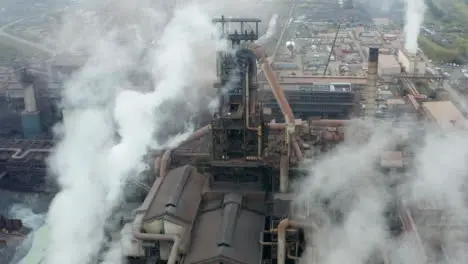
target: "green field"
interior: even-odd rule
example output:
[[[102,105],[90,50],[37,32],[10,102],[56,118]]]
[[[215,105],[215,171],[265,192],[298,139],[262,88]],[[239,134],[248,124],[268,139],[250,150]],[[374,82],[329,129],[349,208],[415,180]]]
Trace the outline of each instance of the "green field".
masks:
[[[421,36],[418,38],[418,42],[420,46],[429,59],[433,60],[434,61],[441,62],[459,60],[462,54],[457,50],[445,48],[446,47],[441,46],[425,37],[426,36]]]

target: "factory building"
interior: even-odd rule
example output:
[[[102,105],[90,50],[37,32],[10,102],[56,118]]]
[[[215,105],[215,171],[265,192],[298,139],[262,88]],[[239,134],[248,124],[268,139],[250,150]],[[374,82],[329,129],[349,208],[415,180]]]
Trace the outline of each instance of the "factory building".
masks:
[[[283,85],[284,91],[293,111],[295,117],[298,118],[307,119],[313,117],[348,119],[351,114],[353,107],[355,104],[355,98],[351,84],[347,83],[330,83],[331,84]],[[278,121],[282,119],[281,111],[269,87],[265,87],[261,93],[266,107],[271,108],[273,117]]]
[[[398,61],[405,72],[412,75],[421,75],[425,74],[426,68],[426,63],[420,58],[415,54],[411,54],[406,51],[399,49],[398,52]]]
[[[401,71],[401,66],[393,55],[380,54],[379,56],[378,67],[378,74],[380,77],[400,75]]]
[[[466,122],[465,118],[458,108],[450,101],[433,101],[431,102],[424,102],[422,105],[422,109],[427,117],[431,120],[436,122],[442,127],[461,125]]]

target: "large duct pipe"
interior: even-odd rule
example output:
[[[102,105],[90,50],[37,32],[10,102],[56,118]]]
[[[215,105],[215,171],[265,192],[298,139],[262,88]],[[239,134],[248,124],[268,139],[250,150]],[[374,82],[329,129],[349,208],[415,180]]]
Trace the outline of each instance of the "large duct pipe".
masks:
[[[54,150],[50,149],[29,149],[23,152],[23,149],[19,148],[0,148],[0,151],[3,151],[14,152],[12,156],[9,158],[14,159],[22,159],[28,155],[28,154],[35,153],[50,153]]]
[[[324,119],[320,119],[318,120],[312,120],[309,122],[311,126],[331,127],[335,127],[344,126],[350,123],[350,120],[342,120]]]
[[[179,250],[180,243],[180,239],[178,235],[172,234],[151,234],[142,232],[143,220],[144,216],[152,202],[154,194],[156,193],[159,187],[162,182],[162,177],[156,179],[149,193],[143,202],[139,209],[137,209],[135,218],[133,222],[133,236],[137,239],[144,241],[154,241],[152,242],[160,241],[164,241],[173,242],[173,243],[167,263],[168,264],[175,264],[177,261]]]
[[[369,50],[368,68],[367,83],[366,87],[364,90],[364,97],[366,106],[365,109],[365,113],[366,117],[370,117],[371,118],[375,116],[376,110],[377,88],[378,61],[379,53],[379,48],[374,47],[370,47]]]
[[[161,160],[159,175],[161,177],[165,177],[168,172],[170,165],[170,159],[172,151],[172,150],[168,149],[170,150],[166,150],[163,154]]]
[[[289,181],[289,157],[286,155],[281,155],[280,162],[280,191],[281,193],[285,193],[288,191]]]
[[[279,85],[275,75],[272,70],[268,62],[265,54],[263,50],[260,46],[256,45],[252,48],[254,52],[259,59],[259,62],[267,80],[271,89],[280,108],[285,118],[287,124],[293,126],[295,121],[293,112],[289,104],[283,91]]]
[[[154,169],[155,173],[159,173],[160,174],[155,177],[164,177],[166,174],[170,166],[170,158],[172,150],[168,149],[169,150],[164,151],[162,157],[157,157],[154,164]],[[210,132],[211,128],[211,125],[207,125],[197,130],[192,134],[185,140],[178,145],[179,147],[187,144],[195,140],[199,139]]]
[[[298,159],[300,161],[303,159],[303,155],[298,142],[296,138],[293,134],[290,134],[291,138],[291,142],[293,150],[295,155]],[[270,123],[269,126],[270,129],[275,130],[284,130],[291,126],[290,125],[285,123]],[[303,122],[299,125],[305,125],[305,123]]]
[[[143,220],[144,216],[148,209],[163,179],[167,174],[170,164],[171,149],[165,151],[161,157],[157,157],[155,161],[155,173],[159,172],[159,177],[157,177],[150,191],[139,209],[137,210],[135,218],[133,222],[133,236],[137,239],[145,241],[172,241],[173,245],[171,249],[167,264],[175,264],[177,261],[180,243],[180,239],[178,235],[172,234],[151,234],[142,232]],[[198,139],[207,134],[210,130],[212,126],[208,125],[201,128],[195,132],[179,145],[180,146],[184,145]]]
[[[279,222],[277,230],[278,232],[278,242],[277,259],[277,263],[280,264],[285,264],[286,254],[286,230],[288,227],[299,228],[309,228],[313,230],[318,231],[319,229],[317,225],[313,222],[307,223],[299,222],[286,218]]]

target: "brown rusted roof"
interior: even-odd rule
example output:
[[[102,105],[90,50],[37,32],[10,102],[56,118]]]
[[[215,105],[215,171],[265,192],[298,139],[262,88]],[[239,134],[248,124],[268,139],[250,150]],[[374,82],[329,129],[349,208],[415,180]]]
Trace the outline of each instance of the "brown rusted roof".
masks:
[[[381,156],[381,167],[388,168],[400,168],[404,167],[403,155],[402,152],[396,151],[387,151],[389,152],[384,152]]]
[[[200,213],[193,231],[193,235],[190,249],[185,259],[184,263],[197,264],[220,263],[245,264],[260,263],[262,250],[259,243],[260,233],[263,231],[265,218],[261,213],[244,208],[246,204],[243,197],[237,194],[230,193],[225,195],[223,200],[212,201],[205,203],[205,208]]]
[[[428,114],[430,118],[439,123],[439,125],[449,125],[453,123],[465,122],[466,120],[458,108],[450,101],[435,101],[431,102],[423,102],[423,108]]]
[[[144,218],[145,222],[164,217],[170,217],[172,220],[181,221],[186,224],[191,224],[195,219],[200,202],[201,202],[202,192],[204,185],[204,176],[196,172],[195,167],[188,165],[173,169],[169,172],[160,185]]]

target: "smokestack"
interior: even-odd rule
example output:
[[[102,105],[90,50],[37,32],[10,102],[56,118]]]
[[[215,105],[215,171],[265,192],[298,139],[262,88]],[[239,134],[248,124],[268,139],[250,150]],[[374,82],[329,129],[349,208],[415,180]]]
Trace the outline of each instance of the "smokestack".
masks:
[[[369,50],[368,68],[367,83],[366,87],[365,87],[363,96],[364,96],[366,106],[365,107],[365,117],[374,117],[376,110],[377,86],[378,59],[379,55],[379,48],[374,47],[370,47]]]
[[[32,83],[28,83],[24,89],[24,98],[25,112],[32,113],[37,111],[37,104],[36,99],[34,86]]]
[[[33,138],[41,134],[42,131],[39,112],[37,107],[35,87],[34,86],[34,76],[29,72],[25,69],[22,69],[20,79],[24,87],[24,102],[25,108],[22,114],[22,122],[23,134],[24,138]]]

